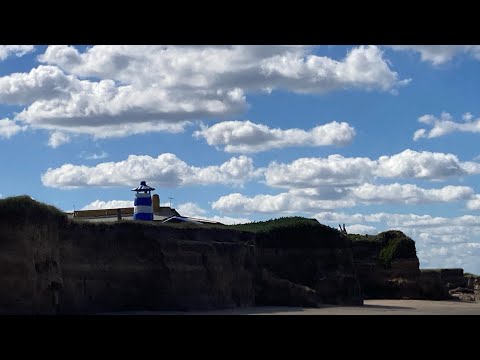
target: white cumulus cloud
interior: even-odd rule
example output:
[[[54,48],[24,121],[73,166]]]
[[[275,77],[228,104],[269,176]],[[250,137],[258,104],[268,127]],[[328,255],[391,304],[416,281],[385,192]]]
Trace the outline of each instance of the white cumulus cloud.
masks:
[[[344,157],[338,154],[332,155],[325,158],[299,158],[290,163],[285,164],[274,162],[270,163],[265,172],[266,184],[273,187],[292,188],[310,188],[325,185],[348,186],[358,185],[371,181],[374,177],[387,178],[410,178],[436,180],[452,177],[480,173],[480,164],[473,162],[461,162],[454,154],[419,151],[407,149],[402,152],[391,156],[381,156],[378,160],[357,157],[353,158]]]
[[[419,129],[415,131],[413,136],[413,140],[416,141],[422,138],[426,137],[426,129]]]
[[[480,195],[475,195],[473,198],[468,201],[466,205],[467,209],[472,210],[480,210]]]
[[[351,200],[321,200],[303,197],[290,192],[275,195],[263,194],[250,197],[237,193],[233,193],[221,197],[212,204],[212,208],[221,212],[234,213],[258,213],[289,214],[303,212],[309,212],[318,211],[322,209],[334,209],[354,206],[356,204]]]
[[[422,61],[426,61],[430,62],[434,65],[439,65],[451,61],[456,56],[460,54],[467,54],[472,56],[477,59],[480,59],[480,46],[476,45],[395,45],[390,47],[399,51],[411,51],[419,53]]]
[[[16,122],[11,120],[7,118],[3,119],[0,119],[0,138],[9,138],[20,132],[25,130],[27,126],[22,126],[17,124]]]
[[[337,61],[326,57],[310,56],[303,58],[290,54],[277,55],[262,61],[262,72],[269,77],[274,78],[284,87],[291,88],[302,93],[315,92],[320,93],[339,89],[357,87],[361,88],[389,90],[397,86],[407,84],[409,80],[399,81],[397,73],[392,71],[383,57],[382,51],[377,46],[362,46],[352,49],[342,61]]]
[[[40,58],[42,62],[60,67],[66,71],[79,76],[88,76],[112,79],[142,87],[154,83],[163,88],[182,88],[197,89],[238,87],[249,90],[262,89],[284,89],[301,92],[322,92],[349,87],[372,88],[387,90],[403,84],[397,73],[392,71],[381,50],[375,46],[362,46],[351,49],[343,60],[338,61],[327,57],[313,55],[309,46],[265,46],[249,45],[217,46],[174,46],[168,45],[151,46],[105,45],[93,46],[82,53],[73,47],[55,45],[48,48]]]
[[[204,137],[209,145],[218,146],[224,146],[224,151],[232,153],[250,153],[264,151],[272,149],[296,146],[320,146],[333,145],[342,146],[351,142],[355,135],[355,129],[345,122],[340,123],[335,121],[322,125],[317,126],[308,131],[300,129],[290,129],[284,130],[276,128],[271,128],[262,124],[256,124],[250,121],[226,121],[215,124],[210,127],[204,126],[201,130],[193,132],[195,137]]]
[[[197,204],[192,202],[189,202],[181,204],[177,207],[177,211],[183,216],[192,217],[197,217],[206,214],[206,210],[202,208]]]
[[[393,71],[381,50],[375,46],[361,46],[353,48],[340,60],[314,55],[312,46],[192,46],[108,45],[92,46],[81,52],[73,46],[53,45],[37,58],[43,64],[25,73],[15,73],[0,77],[0,103],[21,105],[25,107],[14,118],[38,128],[66,133],[87,134],[96,138],[121,137],[155,131],[180,132],[191,120],[220,121],[229,116],[237,115],[246,109],[246,93],[279,89],[300,93],[324,93],[329,91],[345,89],[359,89],[393,91],[409,81],[400,79],[397,73]],[[0,55],[14,53],[20,56],[31,48],[5,48],[0,49]],[[332,129],[321,128],[311,141],[314,146],[319,138],[328,138],[324,131]],[[349,133],[342,137],[329,140],[335,143],[348,142]]]
[[[443,111],[439,117],[429,114],[424,115],[419,118],[419,122],[429,125],[433,125],[431,129],[419,129],[414,134],[414,140],[418,140],[422,138],[428,138],[428,139],[440,137],[457,132],[476,133],[480,133],[480,119],[478,118],[474,120],[472,114],[468,112],[462,115],[462,122],[458,121],[455,121],[451,114]]]
[[[425,189],[412,184],[400,184],[378,185],[366,183],[358,186],[334,188],[321,188],[292,189],[290,191],[274,195],[262,194],[250,197],[237,192],[222,196],[212,204],[212,208],[221,212],[234,213],[274,213],[278,215],[298,213],[314,213],[325,209],[350,208],[360,204],[415,204],[438,203],[449,203],[454,201],[469,200],[475,194],[472,188],[464,186],[446,186],[442,188]]]
[[[454,186],[450,185],[437,189],[425,189],[412,184],[401,184],[397,183],[385,185],[379,185],[366,183],[359,186],[350,188],[351,193],[348,195],[357,201],[367,203],[395,203],[414,204],[440,202],[449,202],[461,200],[466,200],[472,197],[474,193],[472,188],[464,186]]]
[[[309,188],[321,185],[348,185],[361,183],[371,178],[373,172],[376,168],[376,162],[368,158],[345,158],[339,154],[331,155],[326,158],[300,158],[288,164],[284,164],[273,162],[269,165],[265,173],[266,183],[270,186],[278,187]]]
[[[366,225],[360,224],[355,224],[347,226],[346,227],[347,233],[352,234],[359,234],[363,235],[366,234],[371,235],[376,234],[378,233],[377,229],[373,226]]]
[[[252,221],[247,218],[242,218],[223,216],[213,215],[215,216],[206,216],[207,211],[199,206],[198,204],[192,202],[188,202],[179,205],[177,209],[180,215],[188,217],[195,218],[203,219],[221,223],[229,225],[233,224],[237,224],[248,223]]]
[[[52,66],[40,66],[37,68],[33,68],[27,73],[15,73],[0,77],[0,103],[25,105],[34,103],[37,101],[55,101],[60,104],[61,102],[69,99],[72,93],[78,92],[82,87],[90,83],[86,81],[82,82],[71,75],[66,75],[59,68]]]
[[[96,200],[89,204],[83,207],[82,210],[94,210],[107,209],[122,208],[126,208],[133,207],[134,202],[133,199],[131,200],[110,200],[108,201]]]
[[[110,155],[107,152],[103,151],[100,153],[88,153],[84,151],[82,151],[79,156],[81,158],[83,158],[89,160],[97,160],[106,158]]]
[[[402,178],[437,179],[441,179],[452,176],[459,176],[469,174],[474,174],[478,173],[478,169],[474,169],[468,162],[460,162],[456,155],[450,154],[425,151],[420,152],[408,149],[400,153],[392,156],[383,156],[378,159],[378,167],[375,175],[387,178],[391,178],[395,177]]]
[[[49,168],[42,176],[42,182],[45,186],[59,188],[71,188],[89,186],[132,186],[140,181],[145,180],[157,186],[171,187],[191,185],[200,185],[221,184],[240,185],[258,176],[259,172],[253,168],[253,159],[244,156],[234,157],[222,164],[203,167],[190,166],[175,155],[170,153],[164,153],[155,158],[145,155],[130,155],[125,161],[101,163],[91,167],[84,165],[65,164],[57,168]]]
[[[4,60],[11,55],[15,55],[18,57],[20,57],[24,55],[33,51],[34,51],[35,47],[32,45],[0,45],[0,61]]]
[[[48,145],[53,148],[56,148],[61,145],[69,142],[71,137],[67,134],[57,131],[53,131],[55,132],[51,133],[49,138]]]

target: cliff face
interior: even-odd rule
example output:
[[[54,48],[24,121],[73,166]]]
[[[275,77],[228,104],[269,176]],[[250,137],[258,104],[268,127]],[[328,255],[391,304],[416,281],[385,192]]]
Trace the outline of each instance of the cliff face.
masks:
[[[450,268],[448,269],[439,269],[440,277],[442,281],[449,290],[460,287],[467,287],[467,279],[465,278],[463,269],[459,268]]]
[[[59,301],[55,297],[56,289],[61,288],[63,283],[58,244],[59,240],[59,229],[66,224],[66,220],[62,214],[44,206],[38,206],[29,198],[23,197],[14,203],[3,200],[0,206],[0,312],[5,313],[50,313],[54,311],[55,303]]]
[[[53,310],[54,298],[53,289],[61,287],[62,281],[62,274],[59,262],[58,241],[58,232],[53,224],[37,225],[16,225],[5,227],[1,225],[3,229],[0,238],[0,311],[24,313],[36,312],[47,313]]]
[[[347,247],[342,249],[297,249],[257,248],[257,259],[259,267],[267,269],[281,279],[285,279],[297,284],[305,286],[315,291],[316,298],[318,303],[336,304],[345,305],[359,305],[363,304],[363,300],[358,282],[353,265],[351,249]],[[274,301],[270,301],[263,304],[266,305],[287,305],[285,304],[278,304]]]
[[[419,268],[419,261],[416,255],[415,242],[400,231],[388,231],[374,236],[351,235],[355,265],[363,293],[364,299],[389,298],[434,299],[438,300],[448,298],[449,294],[439,273],[421,272]]]
[[[321,303],[344,304],[362,304],[362,299],[354,267],[350,241],[337,231],[309,220],[306,227],[293,224],[271,228],[265,232],[247,232],[240,229],[179,226],[171,226],[137,222],[93,223],[68,221],[64,213],[25,197],[0,200],[0,313],[91,313],[130,310],[166,310],[211,309],[258,305],[292,305],[315,306]]]
[[[177,310],[229,308],[239,306],[249,306],[254,304],[254,290],[255,258],[254,247],[245,244],[253,239],[251,234],[224,229],[207,229],[175,228],[127,222],[113,225],[97,224],[73,224],[61,234],[60,248],[64,285],[62,308],[63,312],[102,311],[173,309]]]
[[[458,269],[445,269],[431,270],[438,272],[441,279],[447,289],[449,289],[449,293],[453,299],[454,298],[468,302],[480,301],[480,277],[472,274],[464,274],[463,269],[456,268]]]
[[[57,214],[28,198],[23,198],[18,212],[5,212],[0,203],[0,312],[25,314],[84,313],[133,309],[211,309],[253,305],[255,297],[255,278],[256,268],[254,247],[247,244],[253,242],[253,234],[226,229],[178,228],[135,223],[99,224],[69,222],[61,213]]]
[[[476,277],[472,282],[472,287],[474,291],[475,296],[475,300],[479,302],[480,302],[480,277]]]
[[[471,274],[467,274],[465,275],[466,283],[466,288],[472,290],[473,292],[473,300],[475,301],[479,301],[480,303],[480,276],[475,275]]]
[[[278,279],[282,279],[307,288],[306,293],[306,302],[311,304],[314,298],[317,304],[325,303],[330,304],[353,305],[362,305],[363,301],[353,262],[351,243],[346,237],[336,230],[320,224],[315,220],[298,220],[300,224],[295,224],[296,219],[290,220],[284,220],[293,224],[267,224],[265,229],[256,233],[257,259],[258,267],[266,269]],[[264,305],[288,305],[286,301],[280,302],[278,297],[259,296],[258,302]],[[298,305],[298,300],[292,300],[292,305]],[[296,289],[292,289],[295,294]]]

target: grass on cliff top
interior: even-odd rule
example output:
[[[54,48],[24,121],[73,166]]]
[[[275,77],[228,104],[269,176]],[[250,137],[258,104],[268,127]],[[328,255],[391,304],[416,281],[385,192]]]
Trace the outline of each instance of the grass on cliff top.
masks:
[[[394,259],[409,258],[416,257],[416,253],[415,242],[401,231],[395,230],[390,230],[374,235],[368,235],[348,234],[347,237],[353,242],[378,243],[381,247],[379,254],[379,261],[386,266],[389,267]]]
[[[334,248],[342,248],[347,246],[347,239],[337,230],[328,226],[319,223],[317,220],[300,217],[280,217],[280,218],[243,224],[234,225],[230,225],[231,228],[255,233],[257,246],[267,248],[323,248],[327,247]]]
[[[480,275],[478,275],[470,273],[464,273],[464,276],[467,277],[480,277]]]
[[[230,229],[229,225],[217,224],[191,223],[187,222],[178,223],[174,223],[170,222],[162,223],[159,221],[134,221],[130,220],[110,221],[90,221],[85,219],[77,218],[71,220],[79,226],[94,227],[100,228],[101,227],[109,228],[117,226],[120,224],[135,224],[135,226],[158,227],[164,227],[180,229]]]
[[[283,228],[301,228],[317,226],[321,225],[318,221],[314,219],[310,219],[296,216],[297,217],[282,217],[265,221],[256,221],[249,223],[242,224],[230,225],[231,228],[253,232],[263,232],[270,231],[274,229]]]
[[[0,217],[4,220],[13,222],[18,219],[27,218],[28,221],[38,223],[46,220],[63,221],[67,221],[67,215],[62,211],[54,206],[39,202],[26,195],[22,195],[20,196],[8,197],[4,199],[0,199]]]

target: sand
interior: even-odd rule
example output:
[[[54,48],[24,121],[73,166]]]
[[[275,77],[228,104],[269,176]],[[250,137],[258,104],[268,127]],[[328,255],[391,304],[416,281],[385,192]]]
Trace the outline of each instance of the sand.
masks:
[[[334,306],[326,305],[321,308],[279,307],[257,307],[227,310],[177,312],[179,311],[137,311],[117,313],[108,313],[118,315],[480,315],[480,302],[471,303],[456,301],[436,301],[414,300],[366,300],[364,306]]]

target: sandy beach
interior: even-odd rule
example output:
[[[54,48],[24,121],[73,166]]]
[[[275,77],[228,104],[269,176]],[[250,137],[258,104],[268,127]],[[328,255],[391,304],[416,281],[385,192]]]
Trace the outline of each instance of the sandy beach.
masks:
[[[189,312],[171,311],[137,311],[117,313],[108,313],[112,315],[480,315],[480,302],[474,303],[470,303],[455,301],[438,301],[416,300],[366,300],[364,306],[336,306],[326,305],[320,308],[282,307],[261,307],[208,311],[193,311]]]

